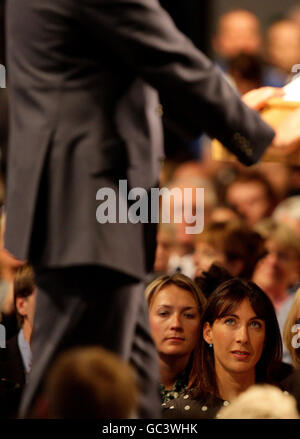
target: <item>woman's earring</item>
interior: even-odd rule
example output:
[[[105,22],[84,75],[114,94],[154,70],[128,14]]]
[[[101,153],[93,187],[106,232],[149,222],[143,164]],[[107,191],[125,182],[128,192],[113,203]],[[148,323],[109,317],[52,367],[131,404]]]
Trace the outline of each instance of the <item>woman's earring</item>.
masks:
[[[212,348],[213,346],[213,344],[209,344],[209,348]]]

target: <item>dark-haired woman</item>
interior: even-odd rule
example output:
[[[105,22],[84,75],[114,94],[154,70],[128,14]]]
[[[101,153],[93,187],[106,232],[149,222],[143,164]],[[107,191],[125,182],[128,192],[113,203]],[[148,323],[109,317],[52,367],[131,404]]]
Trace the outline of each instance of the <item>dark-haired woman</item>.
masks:
[[[196,418],[214,418],[222,405],[228,405],[233,399],[252,385],[259,382],[268,383],[273,383],[281,361],[282,351],[282,342],[275,312],[269,297],[255,284],[235,277],[221,284],[210,296],[200,324],[200,338],[195,351],[190,383],[188,391],[175,401],[168,403],[164,411],[164,417],[168,418],[172,417],[179,418],[185,417]]]

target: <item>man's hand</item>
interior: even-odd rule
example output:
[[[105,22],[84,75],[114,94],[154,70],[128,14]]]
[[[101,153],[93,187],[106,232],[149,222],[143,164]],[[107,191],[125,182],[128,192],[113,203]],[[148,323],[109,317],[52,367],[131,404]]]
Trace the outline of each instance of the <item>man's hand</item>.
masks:
[[[272,143],[267,150],[279,158],[290,154],[299,149],[300,153],[300,108],[291,113],[287,118],[276,127],[275,132],[276,133]],[[263,88],[255,89],[243,95],[242,99],[251,109],[260,110],[266,104],[269,99],[284,96],[285,92],[282,88],[262,87]]]
[[[285,94],[282,88],[264,87],[260,87],[262,88],[255,89],[243,95],[242,98],[243,102],[251,108],[255,110],[259,110],[264,107],[264,106],[270,98],[281,97]]]
[[[275,130],[276,134],[270,147],[270,151],[271,151],[280,156],[285,156],[290,154],[299,149],[300,153],[300,108],[293,111]]]

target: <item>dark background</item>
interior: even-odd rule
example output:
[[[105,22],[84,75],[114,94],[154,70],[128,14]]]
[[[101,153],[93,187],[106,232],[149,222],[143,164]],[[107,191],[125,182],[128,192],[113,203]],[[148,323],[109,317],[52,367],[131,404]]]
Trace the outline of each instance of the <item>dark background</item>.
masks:
[[[3,0],[0,0],[0,64],[4,64],[4,53],[5,49],[4,40],[4,2]]]
[[[160,0],[161,5],[166,8],[173,18],[179,28],[191,38],[198,47],[210,56],[211,52],[210,40],[215,29],[217,18],[222,14],[232,9],[240,8],[249,10],[257,15],[262,23],[264,29],[274,20],[281,17],[290,9],[294,6],[300,5],[300,0],[207,0]]]

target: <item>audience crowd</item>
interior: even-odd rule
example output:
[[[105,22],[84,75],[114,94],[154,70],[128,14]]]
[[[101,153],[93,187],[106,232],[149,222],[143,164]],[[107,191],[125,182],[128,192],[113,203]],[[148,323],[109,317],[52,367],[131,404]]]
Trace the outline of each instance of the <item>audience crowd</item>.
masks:
[[[181,193],[188,216],[176,196],[168,203],[172,214],[169,222],[161,222],[158,227],[155,263],[145,293],[148,304],[151,333],[158,355],[162,416],[168,418],[299,418],[300,383],[300,171],[296,165],[262,162],[248,169],[237,162],[216,162],[210,157],[210,139],[202,138],[196,142],[199,147],[194,159],[184,162],[166,158],[161,174],[160,186],[170,190],[175,189]],[[51,371],[33,416],[41,418],[69,418],[76,417],[121,418],[134,417],[139,397],[133,371],[116,357],[98,347],[67,352],[59,358]],[[230,11],[219,18],[212,40],[215,60],[241,95],[261,86],[284,86],[291,77],[293,65],[300,64],[300,6],[270,24],[264,34],[258,17],[246,10]],[[26,261],[18,261],[5,250],[3,242],[5,216],[1,212],[0,233],[0,302],[1,322],[6,329],[6,349],[0,349],[0,418],[16,418],[21,392],[30,376],[32,345],[33,317],[36,291],[33,271]],[[7,98],[5,90],[0,90],[0,127],[1,165],[0,196],[4,205],[7,122]],[[201,219],[198,233],[186,233],[196,220],[195,211]],[[204,200],[199,209],[196,188],[204,188]],[[175,212],[184,214],[180,223],[174,220]],[[187,197],[184,189],[193,189]],[[201,154],[202,161],[195,160]],[[162,197],[162,205],[168,201]]]

